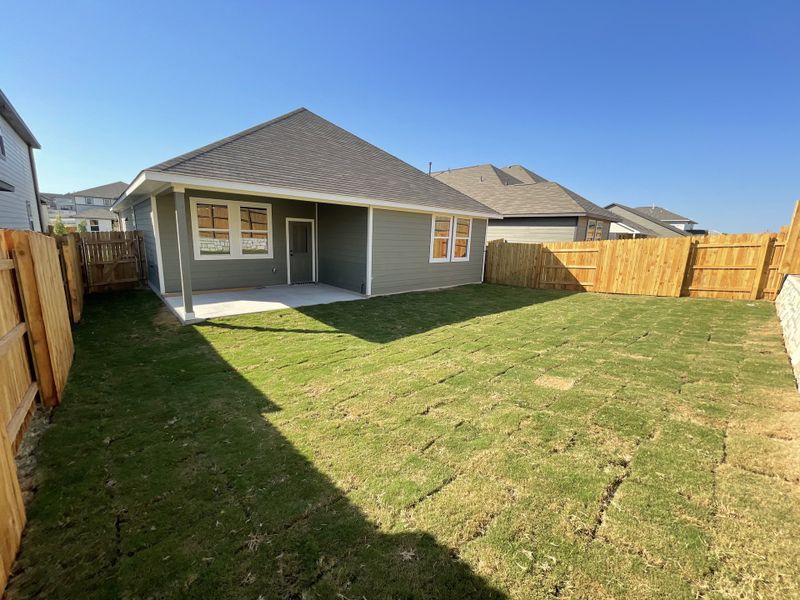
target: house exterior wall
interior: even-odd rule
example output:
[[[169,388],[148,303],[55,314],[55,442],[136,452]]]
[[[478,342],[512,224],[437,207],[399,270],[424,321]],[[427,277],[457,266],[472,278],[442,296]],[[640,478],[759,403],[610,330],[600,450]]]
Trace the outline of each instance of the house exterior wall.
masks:
[[[4,118],[0,116],[0,134],[3,138],[5,150],[5,157],[0,156],[0,179],[14,186],[14,192],[0,192],[0,228],[23,229],[42,231],[42,225],[40,221],[39,205],[34,184],[34,177],[28,145],[14,130]]]
[[[317,229],[318,247],[318,278],[320,282],[365,294],[367,253],[367,228],[368,208],[327,204],[319,204]]]
[[[148,275],[148,280],[157,290],[160,286],[157,261],[156,242],[153,225],[151,201],[148,199],[132,207],[132,212],[135,217],[136,229],[142,232],[147,262]],[[133,219],[130,222],[132,231]]]
[[[571,241],[575,240],[577,217],[518,218],[512,217],[500,220],[496,219],[489,220],[487,236],[488,240],[504,239],[509,242],[517,242],[530,243],[554,241]]]
[[[315,219],[315,203],[186,189],[185,193],[186,213],[189,220],[187,224],[190,244],[193,244],[193,233],[190,219],[192,198],[232,200],[258,204],[272,204],[273,258],[243,259],[196,260],[192,251],[191,264],[192,287],[195,291],[287,284],[286,242],[286,217]],[[181,288],[174,198],[171,192],[157,198],[157,208],[165,284],[164,289],[166,293],[179,292]]]
[[[372,294],[377,295],[429,289],[481,282],[486,238],[486,219],[473,219],[469,261],[430,263],[432,214],[373,209]]]
[[[785,280],[775,302],[776,309],[781,323],[785,345],[797,383],[800,390],[800,276],[790,275]]]

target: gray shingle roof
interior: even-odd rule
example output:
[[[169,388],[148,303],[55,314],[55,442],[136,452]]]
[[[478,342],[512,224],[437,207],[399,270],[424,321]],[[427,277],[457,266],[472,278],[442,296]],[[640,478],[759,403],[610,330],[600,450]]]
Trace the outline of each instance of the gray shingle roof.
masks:
[[[74,192],[70,195],[75,196],[83,196],[105,198],[111,198],[115,199],[121,195],[127,188],[128,184],[121,181],[110,183]]]
[[[639,212],[661,221],[670,221],[685,222],[695,224],[698,222],[658,206],[643,206],[634,208]]]
[[[538,216],[590,216],[613,221],[617,217],[610,212],[556,182],[549,181],[520,165],[516,165],[500,169],[490,164],[486,164],[443,171],[431,174],[436,178],[483,203],[497,211],[505,217]]]
[[[627,225],[632,226],[646,234],[645,229],[649,231],[648,235],[655,237],[667,237],[686,236],[690,234],[658,219],[646,214],[639,210],[617,203],[612,203],[605,208],[617,215],[620,220]]]
[[[429,207],[435,210],[457,210],[494,216],[493,211],[474,199],[428,176],[421,171],[311,112],[303,107],[287,114],[151,167],[145,170],[196,176],[213,179],[286,188],[303,191],[341,195]]]
[[[80,209],[75,213],[75,218],[82,219],[104,219],[117,220],[119,216],[108,208],[93,207],[93,208]]]

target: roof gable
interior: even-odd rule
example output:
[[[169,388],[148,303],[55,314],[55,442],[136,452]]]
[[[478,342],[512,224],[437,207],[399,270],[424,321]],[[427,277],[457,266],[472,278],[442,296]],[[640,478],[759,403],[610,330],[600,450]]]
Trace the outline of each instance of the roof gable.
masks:
[[[405,162],[305,109],[301,108],[282,116],[156,165],[145,170],[201,177],[219,180],[386,201],[424,206],[436,210],[454,210],[492,215],[492,211],[483,204],[429,176]]]
[[[690,234],[671,225],[642,212],[642,211],[617,203],[612,203],[605,208],[618,215],[622,218],[623,222],[641,225],[655,234],[662,237],[688,236]]]
[[[110,183],[74,192],[69,195],[76,196],[94,197],[105,198],[111,198],[115,199],[121,195],[127,188],[128,184],[121,181]]]
[[[670,221],[691,223],[696,225],[696,221],[694,221],[677,213],[670,211],[659,206],[652,205],[650,206],[638,207],[634,208],[639,212],[661,221]]]

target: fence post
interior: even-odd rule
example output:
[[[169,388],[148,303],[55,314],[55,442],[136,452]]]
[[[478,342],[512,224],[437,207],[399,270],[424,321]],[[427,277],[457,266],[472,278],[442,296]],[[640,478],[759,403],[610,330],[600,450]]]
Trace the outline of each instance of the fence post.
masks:
[[[683,288],[687,285],[691,270],[692,264],[693,249],[696,243],[690,235],[685,238],[684,258],[682,262],[683,266],[683,270],[677,275],[675,283],[675,287],[673,288],[671,296],[676,297],[680,297],[682,293]]]
[[[757,252],[755,266],[753,283],[751,284],[750,299],[754,300],[758,299],[762,291],[762,282],[768,263],[768,256],[772,238],[770,234],[764,234],[762,240],[761,246]]]

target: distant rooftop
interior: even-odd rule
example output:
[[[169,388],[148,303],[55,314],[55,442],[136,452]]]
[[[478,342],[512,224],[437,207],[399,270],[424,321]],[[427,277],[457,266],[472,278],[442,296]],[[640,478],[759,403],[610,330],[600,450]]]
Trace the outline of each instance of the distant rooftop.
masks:
[[[650,206],[636,207],[635,210],[661,221],[680,222],[696,224],[697,222],[679,214],[655,205]]]
[[[69,195],[78,196],[95,197],[116,199],[127,189],[128,185],[126,182],[118,181],[99,186],[74,192]]]

